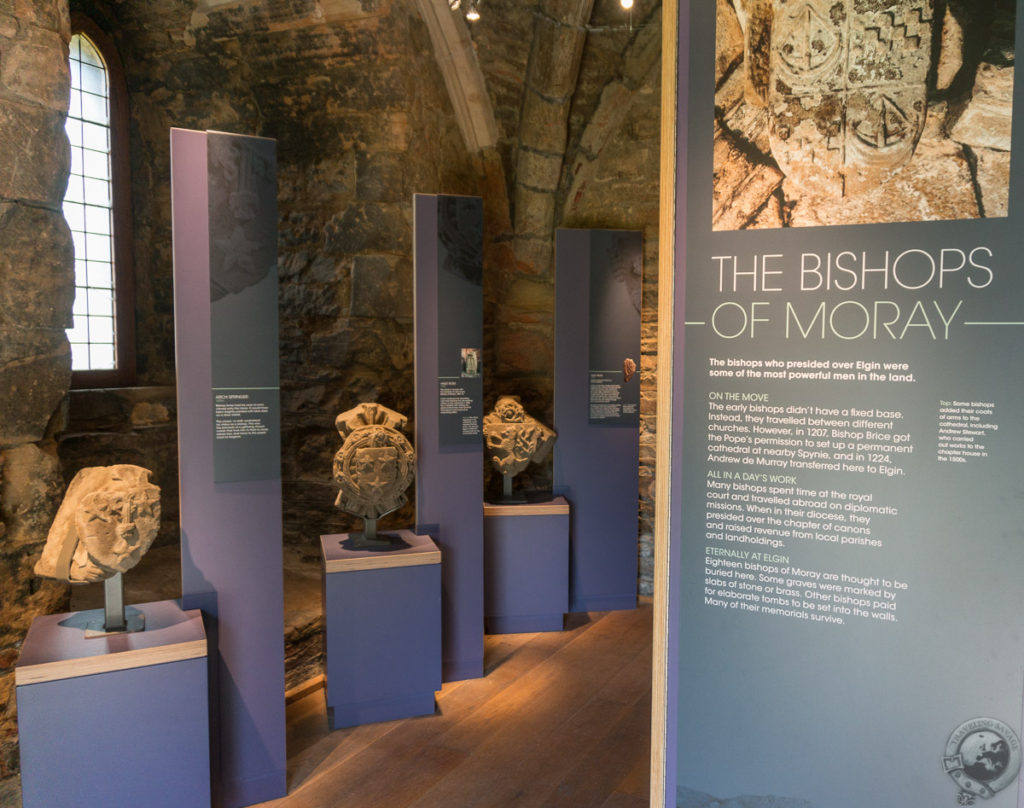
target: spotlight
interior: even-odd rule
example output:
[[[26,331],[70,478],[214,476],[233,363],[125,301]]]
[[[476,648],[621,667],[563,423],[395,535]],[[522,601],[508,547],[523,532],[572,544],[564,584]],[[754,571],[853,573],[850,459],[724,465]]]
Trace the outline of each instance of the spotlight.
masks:
[[[623,9],[627,10],[632,9],[634,4],[634,0],[620,0],[620,3]]]
[[[468,0],[468,4],[466,12],[466,19],[472,22],[474,22],[480,19],[480,15],[478,5],[478,0]]]

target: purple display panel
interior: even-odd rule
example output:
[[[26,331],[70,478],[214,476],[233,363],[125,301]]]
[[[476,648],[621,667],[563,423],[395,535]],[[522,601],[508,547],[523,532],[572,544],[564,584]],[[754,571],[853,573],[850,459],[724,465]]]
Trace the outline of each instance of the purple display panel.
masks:
[[[390,533],[404,548],[387,551],[355,549],[348,534],[321,535],[321,547],[324,566],[324,625],[327,681],[326,700],[332,729],[434,713],[436,691],[441,689],[441,557],[429,536],[418,536],[407,530]]]
[[[283,643],[283,593],[280,479],[223,483],[214,482],[214,427],[210,314],[211,309],[209,203],[206,132],[171,130],[172,194],[182,547],[182,589],[185,608],[201,608],[207,617],[210,640],[211,722],[214,802],[229,807],[249,805],[282,796],[286,791]]]
[[[23,808],[79,808],[83,806],[146,806],[150,808],[203,808],[210,805],[210,783],[206,643],[199,612],[184,613],[173,600],[132,607],[145,615],[146,631],[86,640],[84,628],[90,618],[102,617],[102,610],[37,617],[27,635],[16,670]]]
[[[658,490],[659,521],[660,557],[670,556],[667,799],[676,808],[722,805],[858,808],[862,806],[1023,805],[1021,728],[1024,645],[1015,625],[1024,603],[1020,457],[1024,454],[1020,352],[1024,330],[1024,280],[1020,268],[1024,175],[1017,110],[1024,108],[1024,83],[1007,79],[998,94],[1003,115],[985,121],[986,138],[1001,139],[1000,169],[983,174],[962,170],[963,148],[942,125],[948,108],[928,78],[940,56],[948,55],[950,26],[963,20],[965,51],[979,54],[961,69],[977,105],[983,81],[1024,38],[1024,1],[993,4],[983,27],[933,2],[834,3],[768,3],[747,18],[737,4],[680,3],[666,63],[679,69],[679,97],[666,85],[663,102],[678,126],[673,199],[684,204],[675,212],[674,281],[686,296],[659,319],[659,331],[674,330],[675,345],[660,343],[674,373],[671,408],[658,401],[659,437],[673,435],[670,461],[659,446],[658,471],[671,473],[672,495]],[[781,204],[768,215],[749,185],[765,167]],[[748,40],[728,61],[725,30],[741,30]],[[726,118],[719,114],[730,87],[745,84]],[[663,301],[673,296],[667,266],[658,289]],[[753,130],[740,123],[755,109],[764,114]]]
[[[460,340],[466,348],[482,345],[482,287],[476,300],[464,301],[464,309],[450,311],[443,323],[439,315],[439,293],[442,252],[439,212],[444,201],[452,197],[420,195],[414,196],[415,266],[415,416],[417,471],[416,480],[416,533],[433,535],[442,552],[442,662],[445,682],[482,676],[483,670],[483,438],[464,444],[448,444],[441,439],[439,381],[443,368],[439,349],[449,341],[442,331],[463,333],[458,318],[481,323],[481,333]],[[466,234],[482,243],[479,219],[474,216],[466,225],[477,229]]]
[[[209,199],[212,392],[214,403],[214,479],[215,483],[280,479],[280,419],[277,252],[276,145],[273,140],[217,133],[207,133]]]
[[[596,611],[634,608],[636,604],[637,573],[639,458],[639,437],[636,425],[591,421],[590,380],[590,330],[602,326],[590,322],[592,277],[601,276],[592,265],[604,256],[593,254],[594,234],[608,231],[558,230],[556,241],[556,314],[554,428],[558,435],[554,450],[554,494],[565,496],[572,506],[570,584],[570,611]],[[640,336],[638,322],[633,357],[639,358]],[[607,265],[607,275],[614,273],[614,265]]]
[[[564,613],[568,610],[569,556],[569,531],[570,511],[568,503],[562,496],[551,501],[517,505],[484,505],[485,574],[485,626],[488,633],[516,633],[563,630]]]

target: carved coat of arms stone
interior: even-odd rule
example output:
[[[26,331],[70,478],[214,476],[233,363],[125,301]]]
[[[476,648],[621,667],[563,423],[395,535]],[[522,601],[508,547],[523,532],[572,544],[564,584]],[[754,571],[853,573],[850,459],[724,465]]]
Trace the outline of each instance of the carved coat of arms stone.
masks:
[[[932,60],[933,0],[752,0],[744,4],[747,18],[745,49],[748,60],[748,98],[766,104],[769,114],[769,138],[772,154],[789,180],[806,189],[835,196],[851,196],[879,185],[910,160],[923,130],[927,108],[927,79]]]
[[[334,424],[345,441],[334,457],[333,476],[340,489],[335,502],[336,507],[365,519],[376,519],[401,507],[407,500],[405,493],[414,476],[414,451],[410,443],[399,430],[404,429],[408,421],[406,417],[377,403],[362,403],[356,407],[338,415]]]
[[[490,459],[495,468],[504,476],[511,477],[524,470],[529,463],[542,461],[552,449],[556,436],[555,432],[528,414],[523,407],[518,396],[502,396],[497,401],[493,411],[484,417],[483,430]]]

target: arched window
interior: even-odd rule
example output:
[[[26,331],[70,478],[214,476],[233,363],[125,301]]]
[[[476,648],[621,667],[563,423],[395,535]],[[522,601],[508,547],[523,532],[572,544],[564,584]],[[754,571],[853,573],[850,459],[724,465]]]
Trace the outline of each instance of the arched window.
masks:
[[[73,34],[70,44],[71,95],[66,127],[71,149],[71,171],[62,209],[72,233],[75,252],[75,294],[73,327],[67,331],[72,353],[73,387],[119,386],[134,383],[134,309],[131,261],[126,88],[120,64],[110,39],[89,19],[75,15],[72,20]]]

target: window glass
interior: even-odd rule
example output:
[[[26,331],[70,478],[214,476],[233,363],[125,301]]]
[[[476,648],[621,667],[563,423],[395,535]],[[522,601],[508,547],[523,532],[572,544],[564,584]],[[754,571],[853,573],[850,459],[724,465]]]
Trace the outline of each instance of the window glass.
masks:
[[[80,34],[73,35],[70,46],[71,96],[66,127],[71,146],[72,166],[63,209],[72,234],[75,251],[75,276],[76,296],[73,309],[74,325],[67,332],[72,348],[72,370],[115,370],[115,293],[113,263],[113,241],[111,171],[110,95],[107,68],[99,52],[87,36]]]

